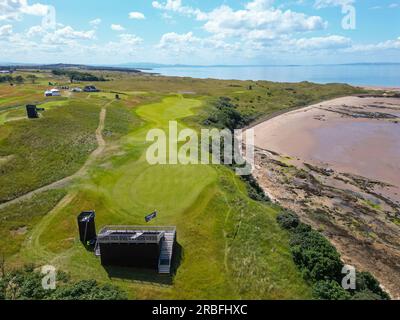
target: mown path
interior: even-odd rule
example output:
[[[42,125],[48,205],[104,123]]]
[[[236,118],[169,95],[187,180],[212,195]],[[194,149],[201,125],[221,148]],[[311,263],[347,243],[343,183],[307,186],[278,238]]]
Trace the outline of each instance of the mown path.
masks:
[[[34,196],[43,192],[55,189],[59,189],[64,187],[77,178],[84,176],[88,168],[104,150],[106,143],[102,135],[102,132],[104,128],[106,116],[107,107],[115,101],[110,101],[103,106],[100,112],[99,119],[99,124],[96,130],[96,138],[98,146],[89,156],[84,165],[75,173],[60,180],[54,182],[50,184],[37,189],[10,201],[0,204],[0,210],[10,205],[16,204],[22,201],[29,200]]]

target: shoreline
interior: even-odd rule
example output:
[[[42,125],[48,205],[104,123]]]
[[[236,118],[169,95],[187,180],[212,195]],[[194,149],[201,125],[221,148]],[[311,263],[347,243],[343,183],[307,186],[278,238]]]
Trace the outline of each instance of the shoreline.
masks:
[[[323,233],[335,246],[347,263],[361,270],[370,271],[394,298],[400,298],[400,273],[397,263],[400,258],[400,245],[398,241],[400,226],[396,217],[400,209],[400,180],[396,178],[400,168],[396,163],[400,153],[396,151],[394,159],[383,143],[386,139],[376,140],[377,132],[373,130],[359,131],[366,125],[370,125],[389,128],[394,138],[400,135],[400,98],[371,95],[367,97],[350,96],[335,99],[270,115],[268,119],[252,126],[255,130],[255,168],[253,176],[272,201],[298,214],[301,219]],[[368,163],[370,171],[368,175],[363,175],[363,166],[358,164],[360,157]],[[355,134],[342,129],[343,124],[354,124]],[[368,153],[355,153],[350,143],[355,144],[355,149],[361,146]],[[347,167],[340,163],[344,155],[353,166]],[[317,157],[318,152],[325,156],[333,161],[323,161]],[[330,128],[321,136],[313,136],[326,127]],[[331,140],[335,134],[341,137],[334,145]],[[387,118],[393,114],[397,115],[397,120]],[[318,151],[317,147],[321,140],[323,148]],[[389,275],[396,275],[397,280],[393,281]],[[392,178],[385,182],[384,176]],[[312,128],[307,133],[304,128]],[[362,143],[356,140],[363,137]]]
[[[270,120],[277,117],[291,112],[309,108],[313,106],[318,104],[323,103],[340,98],[348,97],[348,95],[341,96],[331,99],[327,100],[323,100],[316,102],[311,105],[296,106],[291,108],[274,112],[258,119],[243,128],[245,130],[250,129],[262,123]],[[356,88],[381,92],[383,91],[395,93],[396,92],[400,92],[400,87],[395,87],[373,86],[353,86]],[[382,99],[384,96],[382,92]],[[347,84],[351,86],[353,85]],[[357,96],[359,95],[354,95]]]

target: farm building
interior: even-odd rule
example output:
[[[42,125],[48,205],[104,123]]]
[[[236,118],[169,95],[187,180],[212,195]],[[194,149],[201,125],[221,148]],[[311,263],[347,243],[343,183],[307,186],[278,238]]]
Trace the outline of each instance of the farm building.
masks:
[[[175,244],[176,244],[176,228],[174,227],[113,226],[107,226],[102,229],[98,235],[95,250],[95,254],[101,258],[101,262],[103,266],[115,266],[141,268],[157,270],[161,274],[170,274]]]
[[[99,92],[101,91],[94,86],[92,85],[89,86],[85,86],[83,90],[85,92]]]
[[[60,90],[54,88],[54,89],[49,90],[45,91],[45,94],[43,94],[47,97],[48,96],[61,96],[61,94]]]

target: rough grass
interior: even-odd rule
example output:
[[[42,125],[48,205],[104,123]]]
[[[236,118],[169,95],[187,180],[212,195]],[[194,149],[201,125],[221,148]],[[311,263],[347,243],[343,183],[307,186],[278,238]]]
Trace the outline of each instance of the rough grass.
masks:
[[[61,199],[65,195],[65,191],[61,190],[51,190],[35,196],[31,199],[24,201],[20,203],[11,205],[6,208],[0,210],[0,255],[9,256],[18,252],[22,243],[35,224],[39,222],[41,218],[49,212]]]
[[[0,126],[0,157],[12,156],[13,160],[0,166],[1,177],[0,192],[0,202],[5,202],[74,173],[82,166],[88,155],[97,147],[94,133],[98,124],[98,115],[103,101],[91,100],[72,100],[67,103],[63,101],[45,106],[46,110],[40,119],[31,120],[25,119],[6,123]]]

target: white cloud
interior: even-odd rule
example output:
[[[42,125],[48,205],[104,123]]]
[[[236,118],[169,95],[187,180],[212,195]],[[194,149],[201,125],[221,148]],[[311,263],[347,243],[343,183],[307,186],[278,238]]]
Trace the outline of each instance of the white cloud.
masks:
[[[235,10],[227,5],[222,5],[207,13],[191,7],[183,6],[181,0],[168,0],[162,4],[158,1],[153,1],[152,6],[157,9],[173,12],[195,17],[198,20],[206,22],[203,27],[206,31],[220,37],[239,37],[245,39],[250,39],[267,40],[294,33],[311,31],[323,29],[327,27],[327,23],[320,16],[308,16],[302,13],[296,12],[289,10],[283,11],[273,6],[275,0],[254,0],[246,3],[243,9]]]
[[[348,48],[352,46],[352,42],[350,38],[345,37],[336,35],[330,35],[332,36],[322,37],[302,38],[293,40],[289,42],[291,48],[295,50],[310,50],[331,49],[339,49]]]
[[[182,34],[171,32],[172,33],[167,33],[162,36],[159,43],[155,48],[163,50],[166,52],[177,54],[186,53],[196,53],[202,55],[209,53],[209,51],[216,52],[222,55],[231,52],[235,52],[240,48],[240,44],[231,44],[219,39],[212,37],[206,38],[202,38],[194,36],[193,32],[190,32]]]
[[[126,33],[118,35],[118,40],[109,42],[103,45],[96,46],[98,52],[107,59],[110,57],[118,57],[128,59],[131,57],[137,57],[138,53],[139,46],[143,41],[143,39],[133,34]]]
[[[8,25],[10,24],[6,25],[0,26],[0,38],[3,38],[11,35],[13,31],[13,29],[12,25]]]
[[[314,7],[318,9],[320,9],[330,7],[335,7],[339,6],[342,7],[348,5],[352,5],[357,1],[355,0],[315,0]]]
[[[38,25],[37,26],[33,26],[28,30],[27,35],[29,37],[34,37],[42,34],[45,33],[45,29],[42,26]]]
[[[102,20],[100,18],[96,18],[96,19],[90,21],[89,24],[94,27],[95,27],[101,24]]]
[[[194,16],[198,20],[204,20],[206,14],[200,10],[187,6],[183,6],[182,4],[182,0],[167,0],[166,2],[162,3],[158,1],[153,1],[152,4],[153,7],[160,10],[170,11],[178,13],[189,16]]]
[[[42,40],[44,43],[51,44],[70,44],[78,40],[91,40],[95,39],[95,30],[83,31],[78,31],[74,30],[71,26],[67,26],[56,30],[52,32],[46,33]]]
[[[384,41],[373,44],[356,44],[351,47],[348,51],[353,52],[367,52],[376,51],[374,52],[385,50],[396,50],[400,49],[400,37],[396,39]]]
[[[132,19],[136,19],[141,20],[145,19],[145,17],[143,13],[139,12],[130,12],[129,14],[129,18]]]
[[[20,20],[24,14],[28,15],[41,16],[45,16],[49,11],[49,6],[40,3],[36,3],[29,5],[27,0],[0,0],[0,20]]]
[[[111,27],[112,30],[115,31],[124,31],[125,29],[124,27],[118,24],[112,24]]]
[[[120,43],[129,45],[134,46],[138,45],[138,44],[142,43],[143,39],[133,34],[121,34],[120,36],[119,34]]]
[[[253,0],[253,1],[246,4],[245,7],[246,9],[251,10],[259,10],[259,11],[267,9],[273,6],[274,0]]]
[[[246,9],[234,11],[231,7],[224,5],[207,14],[207,20],[204,26],[205,30],[211,33],[221,35],[226,37],[235,36],[254,39],[272,39],[283,35],[287,35],[292,33],[303,32],[318,30],[326,28],[327,24],[320,16],[308,16],[302,13],[296,12],[289,10],[284,11],[270,7],[272,1],[256,0],[246,5]]]

